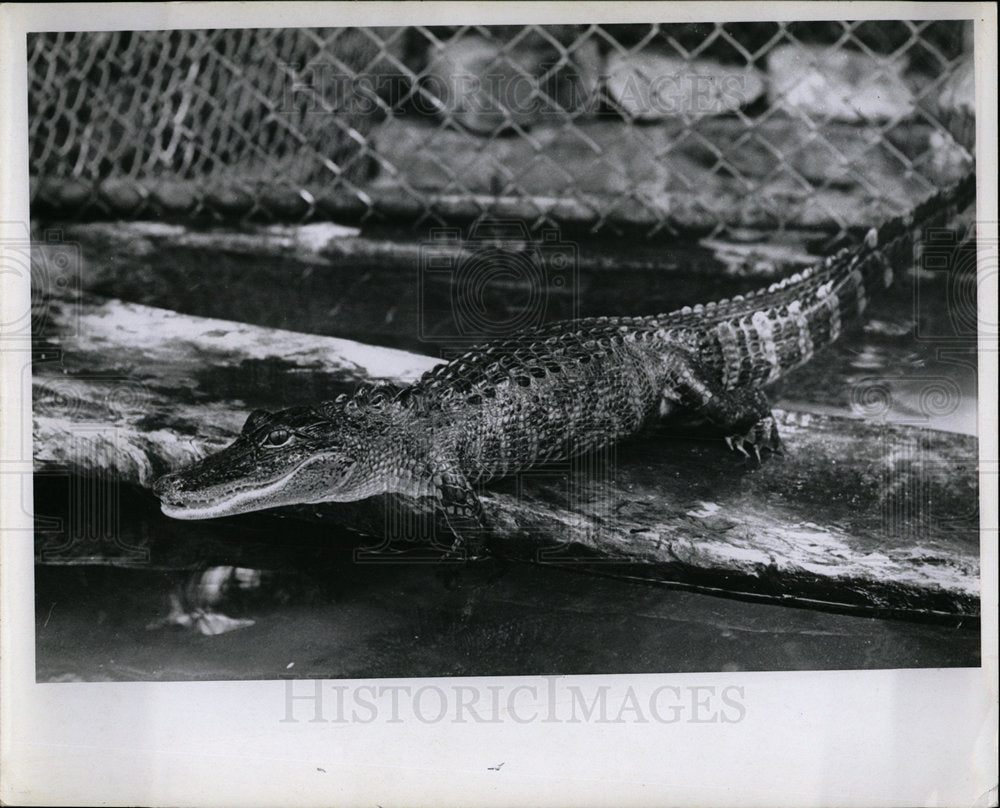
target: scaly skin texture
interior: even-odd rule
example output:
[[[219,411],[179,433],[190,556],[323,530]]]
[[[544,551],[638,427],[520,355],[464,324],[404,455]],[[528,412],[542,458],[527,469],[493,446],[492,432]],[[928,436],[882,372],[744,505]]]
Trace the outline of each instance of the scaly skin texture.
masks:
[[[733,448],[743,452],[779,451],[780,443],[762,387],[810,360],[817,351],[836,340],[848,322],[862,315],[870,295],[890,285],[895,273],[912,265],[917,230],[945,225],[975,198],[975,177],[971,173],[953,188],[933,196],[909,214],[868,232],[864,240],[791,277],[749,295],[646,317],[594,318],[554,323],[522,332],[517,337],[488,343],[432,370],[411,386],[365,388],[352,397],[273,413],[255,412],[249,417],[239,438],[224,451],[158,480],[154,487],[167,515],[195,520],[289,504],[355,500],[386,492],[432,497],[457,537],[485,527],[474,485],[607,446],[639,431],[651,419],[674,411],[694,415],[718,427]]]

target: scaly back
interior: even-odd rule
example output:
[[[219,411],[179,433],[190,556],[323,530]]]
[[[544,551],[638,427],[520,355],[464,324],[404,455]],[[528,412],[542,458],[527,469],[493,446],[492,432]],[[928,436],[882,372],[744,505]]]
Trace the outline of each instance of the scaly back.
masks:
[[[864,311],[869,295],[891,284],[895,272],[911,264],[918,230],[945,225],[975,197],[975,174],[970,172],[956,185],[929,198],[906,216],[899,217],[871,230],[859,244],[841,250],[809,268],[749,294],[658,315],[627,317],[599,317],[551,323],[478,346],[462,356],[429,372],[402,396],[451,392],[479,401],[479,386],[499,383],[513,375],[528,381],[532,375],[543,375],[550,357],[581,355],[622,346],[630,334],[660,335],[665,345],[691,350],[701,366],[728,390],[744,385],[769,383],[809,360],[816,351],[837,339],[845,324]]]

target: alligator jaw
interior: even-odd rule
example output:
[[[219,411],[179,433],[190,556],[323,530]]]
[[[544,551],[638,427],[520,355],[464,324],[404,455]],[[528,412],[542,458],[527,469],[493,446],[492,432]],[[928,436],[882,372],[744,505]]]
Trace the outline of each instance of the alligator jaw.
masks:
[[[280,496],[290,480],[306,466],[314,462],[315,458],[309,458],[278,479],[259,487],[246,487],[230,492],[204,492],[194,496],[170,492],[168,479],[175,475],[167,475],[155,483],[154,491],[161,500],[161,509],[164,514],[174,519],[187,520],[197,520],[223,517],[282,505],[295,504],[295,499]]]
[[[229,500],[201,507],[197,506],[174,504],[166,502],[161,502],[161,511],[169,517],[180,520],[200,520],[238,514],[254,508],[239,508],[239,494]]]

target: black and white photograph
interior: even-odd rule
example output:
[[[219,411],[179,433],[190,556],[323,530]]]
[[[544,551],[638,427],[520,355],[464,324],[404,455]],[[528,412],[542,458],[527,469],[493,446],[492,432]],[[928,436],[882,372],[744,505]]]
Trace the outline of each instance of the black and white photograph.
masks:
[[[387,24],[332,24],[314,25],[129,25],[30,30],[25,37],[27,220],[4,230],[3,273],[30,282],[30,310],[4,320],[5,382],[30,388],[30,434],[7,436],[4,450],[26,481],[13,505],[29,522],[17,539],[32,558],[33,683],[51,693],[87,683],[282,683],[288,699],[274,706],[275,722],[339,721],[389,708],[341,687],[310,703],[311,681],[434,680],[435,694],[401,685],[391,704],[426,724],[466,709],[474,722],[535,714],[503,677],[542,677],[552,721],[739,724],[755,708],[740,676],[754,673],[981,669],[984,544],[997,542],[982,509],[983,431],[996,432],[994,403],[984,415],[981,374],[995,365],[996,324],[982,321],[983,296],[996,296],[997,238],[982,222],[983,176],[975,14],[867,19],[854,4],[820,19],[720,13],[673,18],[661,5],[591,22],[465,22],[464,4],[429,4]],[[719,675],[692,689],[663,683],[649,699],[570,683],[636,675]],[[486,676],[497,690],[471,703],[448,686]],[[499,780],[505,759],[483,766]]]

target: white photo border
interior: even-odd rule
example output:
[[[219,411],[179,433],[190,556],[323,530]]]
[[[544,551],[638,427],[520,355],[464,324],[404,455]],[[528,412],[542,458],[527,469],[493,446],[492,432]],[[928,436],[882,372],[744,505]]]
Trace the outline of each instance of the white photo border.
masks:
[[[331,682],[268,682],[35,684],[33,553],[30,520],[19,507],[0,507],[1,800],[6,804],[207,805],[661,805],[665,803],[713,806],[997,804],[997,404],[996,341],[983,334],[980,342],[979,391],[982,546],[982,667],[975,669],[738,673]],[[533,23],[813,19],[976,19],[978,218],[986,238],[997,239],[996,148],[997,57],[996,6],[988,3],[411,3],[191,3],[170,4],[8,4],[0,8],[0,144],[4,169],[0,238],[15,237],[28,221],[26,34],[32,31],[485,23]],[[501,687],[503,721],[425,721],[419,716],[331,721],[339,691],[355,698],[371,686],[437,687],[450,699],[456,687]],[[546,721],[554,692],[561,710],[572,687],[609,687],[619,701],[649,705],[663,687],[717,693],[728,687],[743,713],[738,720],[690,720],[697,708],[678,721]],[[30,390],[18,387],[26,355],[9,344],[0,355],[0,461],[13,458],[31,426]],[[2,503],[31,502],[31,462],[3,462]],[[2,278],[2,322],[31,306],[27,279]],[[997,323],[996,266],[980,288],[980,322]],[[324,705],[316,721],[316,692]]]

